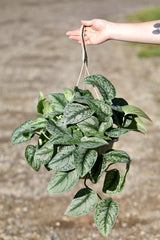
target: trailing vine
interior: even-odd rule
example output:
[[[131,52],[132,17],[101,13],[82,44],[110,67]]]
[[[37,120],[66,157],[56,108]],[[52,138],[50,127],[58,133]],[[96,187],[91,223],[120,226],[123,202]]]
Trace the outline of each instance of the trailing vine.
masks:
[[[47,191],[53,194],[66,192],[80,181],[84,181],[84,187],[77,192],[66,210],[65,214],[75,216],[81,216],[87,214],[95,209],[94,218],[97,227],[103,236],[107,236],[111,230],[115,222],[118,212],[118,204],[110,197],[102,198],[95,190],[88,186],[87,182],[89,181],[94,184],[98,183],[104,174],[104,180],[102,188],[102,192],[106,194],[115,194],[121,192],[124,187],[127,175],[130,165],[130,157],[126,152],[112,148],[113,143],[119,139],[122,135],[132,131],[143,133],[147,130],[141,118],[151,121],[149,117],[140,108],[128,104],[127,101],[121,98],[116,98],[116,92],[115,88],[111,82],[101,75],[91,75],[84,78],[83,83],[96,86],[102,96],[96,100],[88,89],[83,90],[78,88],[77,86],[73,89],[64,89],[64,93],[55,93],[49,94],[49,101],[43,95],[40,91],[37,107],[38,115],[34,120],[28,120],[15,129],[12,134],[11,139],[12,144],[20,144],[31,140],[36,135],[38,136],[37,145],[27,145],[25,152],[25,156],[28,163],[35,171],[39,171],[42,165],[49,171],[55,172],[48,185]],[[125,164],[125,173],[123,174],[115,167],[117,163]]]

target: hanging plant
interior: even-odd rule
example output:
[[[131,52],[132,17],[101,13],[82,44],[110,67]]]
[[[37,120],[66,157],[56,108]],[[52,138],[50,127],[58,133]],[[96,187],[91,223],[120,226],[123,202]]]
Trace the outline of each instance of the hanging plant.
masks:
[[[25,152],[25,156],[28,163],[35,171],[39,171],[42,165],[49,171],[55,171],[50,181],[47,190],[50,193],[62,193],[69,190],[80,181],[84,181],[84,187],[77,192],[66,210],[65,215],[80,216],[85,215],[95,209],[94,218],[97,227],[103,236],[107,236],[111,230],[115,222],[118,212],[118,204],[110,197],[103,198],[93,189],[88,186],[88,181],[96,185],[104,174],[104,181],[102,187],[102,192],[109,195],[121,192],[124,187],[126,178],[130,165],[130,157],[126,152],[112,148],[114,141],[117,141],[122,135],[132,131],[143,133],[146,131],[146,127],[141,118],[151,121],[149,117],[138,107],[130,105],[122,98],[116,98],[116,92],[115,88],[111,82],[103,76],[99,75],[88,75],[83,80],[83,84],[90,84],[98,89],[100,96],[98,99],[93,97],[91,91],[75,86],[73,90],[66,88],[63,93],[55,93],[49,94],[49,101],[43,95],[40,91],[37,108],[38,114],[34,120],[28,120],[14,130],[11,137],[12,144],[19,144],[31,140],[34,136],[38,136],[37,145],[27,145]],[[116,163],[121,163],[125,164],[125,173],[123,174],[115,167]],[[87,67],[86,60],[87,60],[85,47],[83,44],[84,54],[84,66]]]

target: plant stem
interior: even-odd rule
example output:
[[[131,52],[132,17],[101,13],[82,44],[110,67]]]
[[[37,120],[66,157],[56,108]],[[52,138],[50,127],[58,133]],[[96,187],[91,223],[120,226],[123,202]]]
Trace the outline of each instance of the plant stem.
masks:
[[[44,133],[44,132],[43,130],[42,133],[47,140],[51,139]]]
[[[98,196],[101,201],[102,199],[102,198],[97,192],[97,196]]]
[[[115,164],[114,163],[110,163],[105,170],[106,173],[107,171],[111,165]]]
[[[87,179],[86,177],[84,180],[84,183],[85,187],[89,189],[89,190],[93,190],[89,187],[88,187],[87,183],[86,185]]]
[[[89,187],[88,187],[87,183],[86,185],[87,177],[86,179],[85,177],[84,182],[85,187],[89,189],[89,190],[93,190]],[[102,197],[97,193],[98,198],[101,200],[102,200]]]
[[[42,136],[40,134],[36,132],[35,134],[39,136]]]

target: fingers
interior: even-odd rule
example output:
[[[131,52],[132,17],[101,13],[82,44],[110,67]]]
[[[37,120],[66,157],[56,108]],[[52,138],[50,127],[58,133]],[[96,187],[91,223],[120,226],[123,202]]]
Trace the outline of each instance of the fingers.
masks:
[[[80,33],[80,28],[72,31],[69,31],[65,34],[70,37],[68,38],[70,39],[80,41],[81,38]],[[84,35],[86,38],[86,29]]]
[[[66,34],[66,35],[71,36],[79,36],[80,34],[80,28],[72,31],[68,31]]]
[[[90,26],[92,26],[93,20],[88,21],[82,20],[81,23],[82,25],[86,26],[84,34],[84,37],[86,45],[91,44],[89,39],[89,35],[87,34],[90,34]],[[70,37],[68,38],[72,40],[76,40],[80,43],[81,43],[80,28],[76,29],[75,30],[66,32],[66,35]]]
[[[79,34],[79,36],[75,36],[71,35],[73,36],[69,36],[69,39],[73,40],[77,40],[80,44],[81,42],[81,38]],[[84,38],[84,39],[86,43],[89,39],[86,35]]]
[[[78,40],[79,42],[80,38],[80,29],[75,29],[77,30],[69,31],[65,34],[70,37],[69,38],[69,39],[76,40]]]
[[[66,34],[67,36],[71,36],[71,40],[72,39],[74,39],[72,37],[79,36],[80,34],[80,28],[76,29],[72,31],[68,31]],[[89,27],[93,25],[93,20],[81,20],[81,24],[87,27]],[[88,29],[89,31],[89,28]],[[85,31],[86,33],[86,30]]]
[[[69,39],[74,40],[80,41],[80,36],[70,36]]]
[[[81,20],[81,24],[85,26],[89,27],[93,25],[93,20]]]

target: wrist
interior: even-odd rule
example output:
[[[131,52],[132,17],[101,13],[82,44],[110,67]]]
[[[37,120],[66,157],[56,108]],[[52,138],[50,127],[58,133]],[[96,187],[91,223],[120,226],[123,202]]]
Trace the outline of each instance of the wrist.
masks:
[[[111,22],[107,22],[106,33],[106,37],[107,35],[108,40],[116,40],[116,39],[117,29],[116,31],[117,27],[117,23]]]

